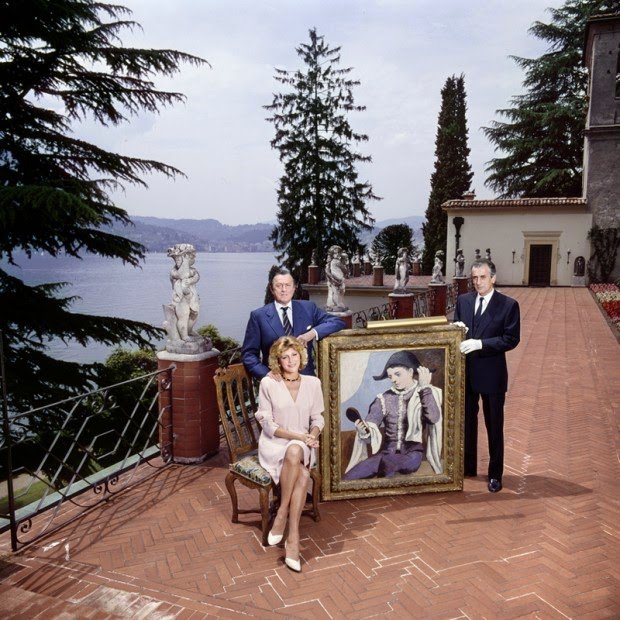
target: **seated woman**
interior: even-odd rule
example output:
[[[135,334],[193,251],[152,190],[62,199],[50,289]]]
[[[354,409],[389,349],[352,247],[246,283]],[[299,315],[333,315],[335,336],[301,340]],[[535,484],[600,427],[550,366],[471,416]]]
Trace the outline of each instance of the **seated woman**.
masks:
[[[285,545],[286,552],[285,563],[291,570],[301,571],[299,548],[300,544],[299,525],[301,515],[305,502],[309,479],[308,468],[314,455],[312,449],[319,447],[318,437],[324,425],[323,413],[324,407],[320,380],[313,376],[301,375],[299,371],[307,364],[307,351],[305,345],[293,336],[284,336],[275,341],[270,349],[269,360],[270,373],[261,380],[260,386],[258,410],[255,417],[262,427],[259,443],[259,461],[281,488],[279,507],[268,536],[268,545],[276,545],[282,540],[288,520],[288,535]]]

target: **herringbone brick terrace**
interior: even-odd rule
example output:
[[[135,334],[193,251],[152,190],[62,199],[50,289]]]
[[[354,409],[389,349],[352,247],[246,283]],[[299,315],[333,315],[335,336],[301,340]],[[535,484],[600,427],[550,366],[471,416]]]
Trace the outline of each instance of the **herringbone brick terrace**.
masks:
[[[506,407],[506,468],[503,491],[494,495],[487,492],[485,477],[466,479],[463,492],[406,496],[321,503],[321,522],[302,517],[302,574],[293,573],[284,566],[282,547],[261,547],[258,516],[246,516],[240,524],[230,523],[230,501],[223,483],[227,465],[225,452],[199,466],[169,466],[156,476],[89,513],[47,539],[17,555],[10,555],[7,535],[1,539],[5,553],[0,568],[0,612],[4,618],[231,618],[235,617],[348,618],[619,618],[620,608],[618,405],[620,398],[620,346],[586,288],[504,289],[522,305],[522,342],[508,357],[511,379]],[[485,459],[486,437],[481,423],[479,454]],[[242,501],[255,502],[255,493],[240,491]]]

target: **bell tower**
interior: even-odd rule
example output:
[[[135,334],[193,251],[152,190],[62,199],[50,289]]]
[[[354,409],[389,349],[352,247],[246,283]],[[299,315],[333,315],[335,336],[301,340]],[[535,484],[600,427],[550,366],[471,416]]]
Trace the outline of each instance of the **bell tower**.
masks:
[[[614,228],[620,226],[620,12],[592,17],[588,21],[586,26],[584,59],[589,75],[588,97],[589,101],[585,132],[583,187],[583,194],[593,215],[593,223],[602,228]]]

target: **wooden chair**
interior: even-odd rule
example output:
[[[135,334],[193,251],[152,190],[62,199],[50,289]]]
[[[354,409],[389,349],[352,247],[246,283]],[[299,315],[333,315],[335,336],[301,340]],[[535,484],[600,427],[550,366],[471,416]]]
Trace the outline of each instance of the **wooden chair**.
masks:
[[[225,483],[231,498],[232,508],[232,523],[239,523],[239,513],[261,513],[262,544],[266,546],[270,522],[270,495],[273,491],[275,502],[279,500],[279,486],[275,485],[270,475],[259,463],[257,453],[260,428],[254,416],[257,407],[253,383],[243,364],[234,364],[217,370],[214,377],[220,418],[228,446],[230,463]],[[235,484],[237,480],[246,487],[257,490],[259,494],[259,509],[239,509]],[[321,476],[316,468],[312,468],[309,473],[313,482],[312,497],[312,508],[308,511],[316,522],[320,520],[318,505],[321,482]]]

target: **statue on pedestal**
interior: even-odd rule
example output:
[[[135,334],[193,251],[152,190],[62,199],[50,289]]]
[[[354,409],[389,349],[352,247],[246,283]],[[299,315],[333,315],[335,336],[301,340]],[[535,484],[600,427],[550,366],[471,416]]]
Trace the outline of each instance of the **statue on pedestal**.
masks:
[[[435,253],[434,264],[432,271],[432,277],[430,283],[433,284],[442,284],[445,282],[442,274],[443,262],[442,258],[444,254],[442,250],[439,250]]]
[[[345,312],[349,309],[344,305],[345,279],[348,274],[348,258],[340,246],[334,245],[329,248],[325,269],[328,291],[327,300],[325,310],[332,312]]]
[[[462,249],[457,249],[455,260],[456,266],[456,277],[464,277],[465,260],[464,255]]]
[[[409,273],[410,261],[407,248],[402,246],[398,251],[395,266],[395,279],[393,292],[398,293],[405,293],[407,284],[409,279]]]
[[[490,262],[492,262],[491,253],[491,249],[489,248],[488,247],[485,251],[485,259]]]
[[[475,249],[475,260],[477,261],[481,259],[482,257],[480,253],[480,249]]]
[[[170,280],[173,292],[172,303],[163,306],[165,319],[164,326],[168,335],[165,350],[171,353],[194,354],[205,352],[212,348],[211,342],[194,331],[194,327],[199,313],[200,302],[196,287],[200,277],[198,272],[194,267],[196,252],[193,245],[182,243],[168,249],[167,255],[173,259],[175,264],[170,273]]]

